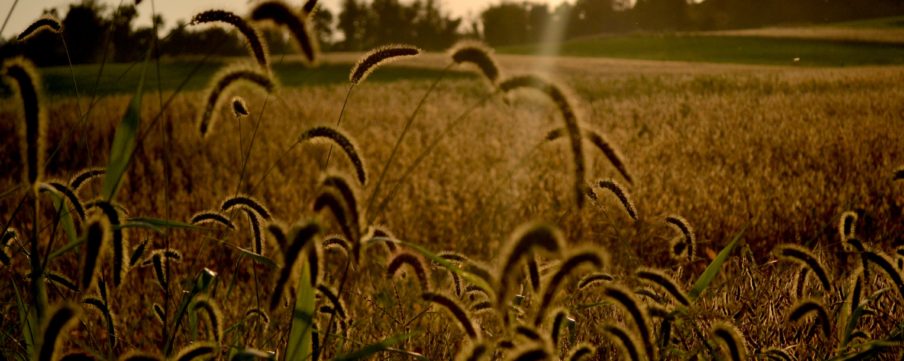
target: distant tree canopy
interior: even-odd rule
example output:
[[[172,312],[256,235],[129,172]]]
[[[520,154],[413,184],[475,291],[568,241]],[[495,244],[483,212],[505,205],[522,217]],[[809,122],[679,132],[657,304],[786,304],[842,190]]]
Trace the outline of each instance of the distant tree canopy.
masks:
[[[755,27],[776,24],[819,23],[904,14],[904,0],[570,0],[554,8],[538,1],[503,1],[484,8],[470,24],[463,24],[463,19],[450,16],[438,0],[342,0],[337,17],[326,8],[319,7],[311,17],[323,49],[362,50],[393,42],[408,43],[432,50],[444,49],[463,36],[478,37],[495,46],[541,42],[548,29],[559,29],[564,37],[577,37],[605,33],[640,31],[689,31]],[[233,29],[217,26],[192,27],[181,20],[155,42],[154,27],[163,29],[164,19],[158,16],[152,26],[136,27],[134,23],[139,14],[132,2],[111,9],[97,0],[83,0],[69,5],[63,17],[53,9],[43,11],[62,19],[65,49],[58,35],[44,32],[23,43],[12,39],[0,42],[0,57],[23,53],[42,66],[66,64],[67,48],[73,64],[90,63],[102,60],[128,62],[142,59],[149,49],[158,50],[160,55],[190,55],[194,54],[241,55],[246,53],[244,42]],[[265,29],[263,33],[273,53],[296,52],[280,29]]]

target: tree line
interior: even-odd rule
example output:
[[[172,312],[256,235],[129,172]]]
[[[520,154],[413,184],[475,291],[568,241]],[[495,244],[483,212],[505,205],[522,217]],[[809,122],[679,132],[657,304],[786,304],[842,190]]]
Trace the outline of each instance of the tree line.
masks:
[[[413,44],[431,50],[444,49],[462,37],[479,38],[494,46],[541,42],[548,28],[560,29],[566,38],[608,33],[714,30],[753,27],[780,24],[821,23],[904,14],[904,2],[897,0],[572,0],[555,7],[532,1],[505,1],[487,6],[470,22],[449,14],[439,0],[342,0],[338,15],[322,7],[313,14],[317,35],[325,49],[342,50],[362,50],[393,42]],[[92,63],[104,59],[121,62],[141,59],[149,48],[154,48],[161,55],[199,55],[211,52],[220,55],[241,55],[246,53],[242,39],[232,30],[219,27],[196,28],[181,20],[160,38],[154,39],[154,28],[165,28],[165,20],[158,15],[151,26],[136,27],[137,10],[132,4],[109,8],[96,0],[84,0],[69,6],[63,17],[54,9],[44,11],[61,19],[64,29],[79,29],[63,33],[73,63]],[[66,54],[57,35],[44,33],[23,44],[7,38],[0,46],[0,57],[23,52],[40,65],[60,65],[66,62]],[[291,45],[282,33],[264,30],[263,34],[274,53],[290,52]]]

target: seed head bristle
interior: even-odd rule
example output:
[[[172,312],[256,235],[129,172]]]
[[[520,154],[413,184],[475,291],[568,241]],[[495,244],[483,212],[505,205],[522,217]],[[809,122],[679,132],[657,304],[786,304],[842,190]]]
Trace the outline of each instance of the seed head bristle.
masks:
[[[508,93],[514,90],[524,88],[533,89],[542,92],[554,102],[560,111],[564,125],[569,137],[573,159],[575,176],[574,187],[578,209],[583,207],[584,201],[586,168],[582,140],[581,130],[579,126],[577,116],[570,100],[563,88],[535,75],[521,75],[508,78],[500,83],[499,87],[503,92]]]
[[[211,223],[219,224],[232,230],[235,230],[236,228],[235,224],[224,214],[220,212],[213,210],[208,211],[203,211],[196,213],[191,217],[190,222],[191,224],[196,225]]]
[[[41,98],[38,92],[42,89],[39,75],[32,62],[22,57],[17,57],[4,61],[2,74],[10,80],[8,82],[21,102],[22,106],[22,124],[18,127],[20,152],[24,166],[23,179],[28,185],[35,186],[43,177],[43,173],[46,124],[46,113],[41,105]]]
[[[80,318],[81,311],[79,307],[70,303],[63,303],[48,312],[47,320],[42,328],[42,335],[40,339],[37,357],[37,361],[52,361],[58,359],[59,347],[64,337],[68,335],[68,329],[75,325],[77,320]]]
[[[270,212],[263,204],[263,203],[250,196],[244,195],[237,195],[239,196],[230,197],[221,203],[220,210],[224,212],[229,212],[236,208],[243,208],[254,212],[258,216],[267,221],[271,221],[272,217]]]
[[[653,344],[652,332],[649,326],[649,318],[644,309],[640,307],[640,304],[632,292],[622,286],[612,284],[604,287],[604,295],[613,300],[624,309],[628,312],[638,332],[639,339],[643,343],[645,352],[651,359],[656,359],[656,353]]]
[[[357,174],[358,180],[361,186],[365,185],[367,178],[364,163],[358,154],[357,148],[353,140],[342,131],[337,128],[326,126],[317,126],[307,130],[300,135],[298,141],[303,142],[309,140],[320,138],[325,138],[333,142],[341,148],[353,165]]]
[[[98,178],[106,173],[105,168],[87,168],[82,170],[76,174],[70,179],[69,183],[69,187],[77,193],[88,181]]]
[[[253,85],[270,93],[276,88],[276,81],[268,74],[252,68],[240,66],[226,68],[214,75],[206,91],[206,100],[203,111],[199,115],[197,122],[199,131],[202,137],[206,137],[215,122],[217,118],[215,114],[223,100],[223,95],[235,86],[242,84],[246,84]]]
[[[675,301],[686,307],[690,306],[690,299],[689,297],[673,278],[663,271],[650,268],[640,268],[635,273],[637,277],[661,288]]]
[[[62,30],[62,25],[58,19],[54,16],[49,14],[45,14],[30,24],[23,32],[18,35],[17,40],[20,41],[26,41],[43,30],[48,30],[54,33],[60,33]]]
[[[630,217],[636,221],[638,218],[636,209],[627,192],[619,183],[612,179],[605,179],[598,182],[599,187],[611,191],[619,200]]]
[[[612,339],[621,350],[624,353],[628,355],[627,360],[634,361],[646,360],[642,353],[643,351],[639,346],[639,342],[636,336],[621,326],[612,324],[604,324],[602,328],[606,335]]]
[[[172,360],[175,361],[193,361],[197,359],[208,359],[216,356],[218,348],[215,343],[209,342],[195,342],[183,348],[182,348]]]
[[[95,216],[89,219],[85,228],[85,245],[84,252],[81,253],[80,267],[81,271],[80,284],[81,289],[87,291],[91,290],[96,283],[99,266],[103,258],[107,253],[112,242],[113,232],[110,222],[107,218],[99,216]]]
[[[465,40],[457,43],[450,49],[450,56],[456,64],[470,63],[476,66],[487,81],[494,86],[498,80],[500,73],[499,68],[493,56],[493,50],[481,42],[472,40]]]
[[[539,326],[542,322],[548,309],[559,290],[564,285],[566,277],[574,273],[580,268],[584,266],[589,266],[596,270],[603,268],[607,262],[607,256],[594,249],[586,248],[572,251],[570,255],[562,262],[556,271],[544,284],[541,301],[537,310],[533,325]]]
[[[241,97],[235,95],[232,99],[232,107],[233,113],[236,118],[240,118],[250,115],[246,101]]]
[[[393,61],[406,57],[418,56],[422,51],[418,48],[410,45],[396,44],[392,44],[379,47],[370,51],[361,58],[350,71],[349,80],[353,85],[357,85],[364,81],[371,73],[379,67]]]
[[[395,276],[403,265],[407,265],[412,268],[420,284],[422,292],[426,292],[431,290],[430,279],[425,261],[421,257],[411,252],[403,251],[395,254],[390,261],[387,267],[387,277],[391,278]]]
[[[827,338],[831,333],[831,327],[829,315],[823,303],[815,299],[801,299],[792,308],[788,315],[788,319],[789,323],[795,323],[812,314],[816,314],[816,322],[818,322],[821,327],[822,332]]]
[[[472,341],[481,339],[477,326],[473,322],[471,318],[462,306],[452,298],[439,293],[429,292],[424,292],[422,295],[422,299],[429,302],[437,304],[443,307],[458,321],[459,325],[466,333]]]
[[[223,331],[223,317],[219,306],[215,300],[207,296],[198,296],[193,302],[191,308],[190,308],[192,312],[197,312],[199,309],[203,311],[209,323],[209,331],[212,335],[214,340],[218,343],[222,341]]]
[[[287,28],[305,57],[306,62],[310,65],[316,64],[319,60],[319,44],[316,36],[314,32],[311,28],[311,22],[307,20],[303,14],[299,14],[294,11],[282,1],[265,1],[259,3],[252,9],[250,18],[255,21],[270,21],[279,26],[283,26]]]
[[[269,72],[269,66],[268,53],[266,49],[265,43],[261,41],[261,36],[260,32],[239,16],[231,12],[217,9],[213,9],[196,14],[191,20],[190,25],[217,22],[228,24],[236,28],[245,38],[252,55],[260,66],[265,72]]]
[[[694,258],[696,250],[696,239],[693,228],[685,218],[677,215],[670,215],[665,218],[666,222],[676,228],[682,234],[684,243],[685,243],[684,250],[687,255],[686,259],[690,260]]]
[[[730,360],[735,361],[742,361],[747,360],[747,352],[745,339],[740,331],[734,324],[722,321],[715,324],[712,329],[712,332],[715,338],[721,342],[728,350]]]
[[[818,257],[806,248],[792,244],[783,244],[778,246],[777,247],[777,253],[781,258],[801,264],[809,268],[819,280],[824,290],[828,292],[831,291],[831,283],[827,270]]]
[[[498,285],[496,298],[499,309],[505,308],[508,301],[508,292],[511,287],[510,283],[516,272],[521,262],[535,251],[542,251],[548,254],[559,255],[564,244],[563,236],[560,230],[554,226],[541,223],[528,223],[518,228],[506,244],[506,250],[502,254],[502,264],[497,274],[498,278]]]
[[[270,311],[277,307],[288,282],[293,273],[293,270],[301,252],[307,244],[313,242],[316,235],[320,232],[320,228],[318,224],[314,222],[308,222],[304,224],[296,224],[289,233],[289,245],[284,252],[284,262],[277,280],[270,302]]]

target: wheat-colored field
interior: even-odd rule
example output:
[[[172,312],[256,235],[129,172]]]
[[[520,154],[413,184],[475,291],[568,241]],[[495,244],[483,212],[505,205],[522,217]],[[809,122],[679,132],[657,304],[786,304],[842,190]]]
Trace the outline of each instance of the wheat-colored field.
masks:
[[[423,79],[361,84],[351,94],[339,128],[354,139],[370,179],[357,195],[364,225],[382,225],[398,238],[434,252],[455,251],[495,271],[501,268],[511,234],[523,224],[539,220],[559,227],[564,237],[566,255],[585,246],[608,255],[603,269],[651,310],[667,308],[671,313],[647,321],[653,333],[648,340],[664,360],[721,357],[725,338],[711,328],[721,320],[738,327],[750,358],[776,346],[798,359],[824,359],[874,348],[890,359],[901,353],[903,290],[878,267],[867,268],[862,295],[868,311],[846,332],[850,276],[860,262],[856,254],[844,252],[838,225],[843,211],[857,212],[855,235],[870,249],[893,255],[904,239],[904,183],[892,180],[898,166],[904,163],[904,67],[808,68],[570,58],[541,59],[524,56],[500,56],[499,62],[505,76],[541,70],[568,89],[582,125],[602,133],[621,153],[634,182],[629,184],[597,149],[585,142],[589,183],[611,178],[624,185],[638,213],[634,221],[612,193],[595,186],[596,199],[575,208],[572,158],[567,139],[544,141],[548,132],[561,126],[560,110],[546,98],[527,91],[502,96],[477,74],[441,80],[417,113],[377,196],[373,191],[395,141],[432,82]],[[206,139],[199,136],[196,120],[204,102],[204,92],[171,93],[148,86],[141,111],[144,134],[116,201],[133,217],[149,217],[186,222],[197,212],[213,209],[238,192],[253,195],[286,225],[317,218],[325,235],[342,232],[333,215],[312,210],[326,172],[356,173],[346,157],[326,143],[306,142],[286,151],[307,128],[336,125],[348,84],[280,88],[269,96],[248,87],[229,93],[245,98],[251,115],[237,120],[228,104],[217,110],[218,119]],[[174,248],[182,253],[181,262],[170,261],[168,288],[159,287],[153,266],[131,268],[119,288],[108,287],[118,341],[111,349],[104,316],[88,307],[62,347],[113,360],[132,349],[159,353],[166,343],[163,324],[156,319],[153,304],[165,306],[169,331],[176,330],[176,349],[205,338],[213,328],[203,321],[196,331],[187,319],[175,327],[172,314],[202,268],[218,273],[211,297],[222,308],[220,358],[241,347],[277,352],[284,359],[294,297],[291,289],[266,324],[245,315],[251,308],[267,309],[279,268],[256,262],[240,249],[252,249],[252,231],[242,212],[231,212],[238,229],[170,230],[125,229],[131,247],[147,242],[148,249]],[[402,276],[386,276],[392,255],[380,246],[363,252],[359,266],[345,272],[346,255],[326,249],[320,283],[341,291],[347,318],[333,328],[329,309],[315,317],[320,332],[333,331],[320,359],[342,355],[394,336],[406,335],[376,358],[448,360],[473,343],[446,311],[422,299],[418,276],[408,267]],[[593,266],[563,280],[553,302],[574,320],[555,345],[550,340],[552,316],[537,327],[543,338],[537,342],[505,325],[495,306],[471,315],[496,360],[516,356],[504,341],[521,351],[535,346],[563,359],[579,343],[595,347],[593,359],[618,359],[625,354],[604,330],[611,325],[642,334],[612,298],[617,286],[577,288],[577,280]],[[46,179],[67,180],[82,168],[106,166],[115,128],[128,107],[128,94],[98,98],[50,97],[43,99],[48,115],[47,150],[59,150],[46,166]],[[16,208],[29,192],[22,185],[17,131],[20,103],[13,97],[0,101],[2,170],[0,220],[30,235],[32,203]],[[813,249],[827,269],[832,288],[825,290],[812,272],[801,292],[827,309],[829,333],[824,335],[812,316],[796,323],[786,320],[797,299],[795,283],[802,266],[777,258],[773,248],[787,242]],[[26,353],[16,294],[29,288],[27,258],[11,246],[12,266],[3,268],[2,351],[10,360]],[[739,243],[710,285],[687,308],[634,274],[640,266],[662,269],[688,291],[722,248],[737,237]],[[694,227],[698,251],[693,261],[672,260],[669,243],[682,235],[665,221],[669,215],[680,215]],[[540,298],[524,277],[518,277],[513,292],[527,299],[510,314],[526,313],[519,323],[532,324]],[[42,247],[61,247],[67,239],[53,224],[53,207],[42,199]],[[450,272],[434,264],[426,271],[433,291],[456,295]],[[49,270],[77,279],[79,256],[73,252],[55,258]],[[553,279],[562,258],[548,255],[537,257],[543,280]],[[429,54],[402,65],[441,68],[449,62],[444,54]],[[78,300],[86,296],[49,283],[49,301]],[[459,122],[405,179],[402,174],[454,122]],[[281,249],[269,234],[262,254],[282,265]],[[85,202],[100,195],[102,182],[95,180],[78,193]],[[482,292],[461,293],[459,304],[480,308]],[[667,340],[660,337],[666,318],[672,331]],[[865,337],[843,340],[853,330],[866,331]],[[356,53],[330,59],[340,62],[359,57]],[[254,143],[244,168],[243,152]],[[318,295],[318,304],[335,307]]]

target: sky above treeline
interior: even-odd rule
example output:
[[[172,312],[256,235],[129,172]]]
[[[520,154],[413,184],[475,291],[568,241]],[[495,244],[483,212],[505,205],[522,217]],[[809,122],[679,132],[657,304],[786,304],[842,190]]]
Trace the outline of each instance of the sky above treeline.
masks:
[[[252,2],[248,0],[155,0],[154,4],[156,12],[161,14],[165,21],[167,29],[171,28],[179,19],[187,21],[192,15],[201,11],[216,8],[232,11],[241,14],[245,13]],[[28,24],[41,14],[43,9],[56,8],[62,17],[65,13],[72,0],[17,0],[0,0],[0,19],[4,19],[15,2],[15,8],[0,36],[8,38],[17,34],[26,28]],[[476,18],[482,10],[491,5],[501,3],[503,0],[438,0],[442,8],[453,16],[462,17],[467,20]],[[138,7],[140,17],[136,22],[136,26],[145,26],[150,24],[151,12],[151,0],[144,0]],[[326,7],[335,14],[339,13],[341,0],[321,0],[321,5]],[[99,0],[111,8],[115,8],[118,4],[131,2],[134,0]],[[555,6],[567,0],[531,0],[538,3],[544,2]],[[301,6],[304,0],[286,0],[291,5]],[[405,4],[412,0],[400,0]]]

